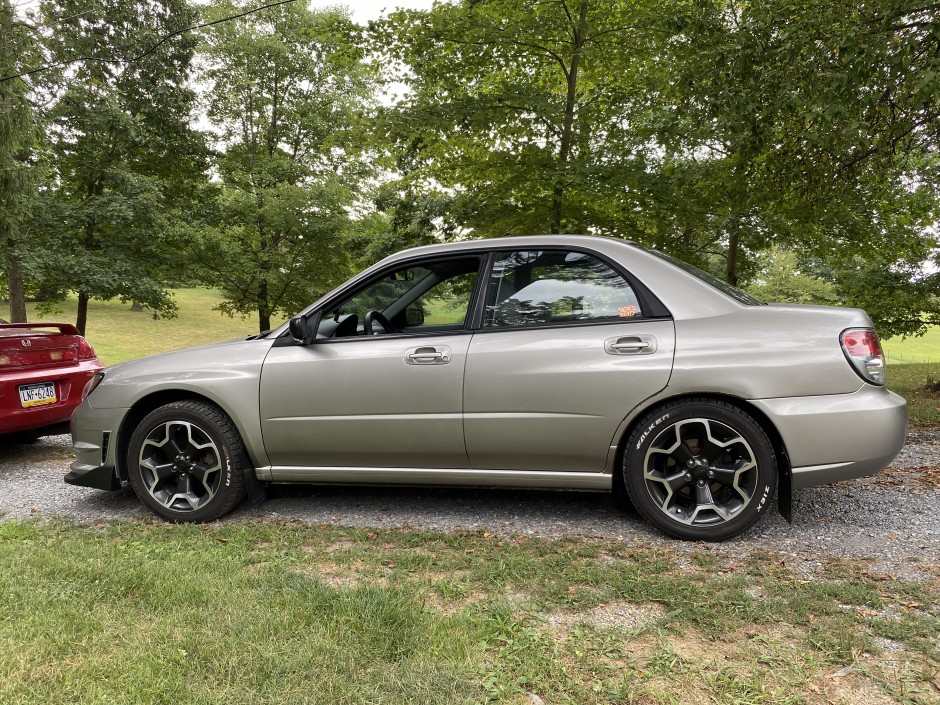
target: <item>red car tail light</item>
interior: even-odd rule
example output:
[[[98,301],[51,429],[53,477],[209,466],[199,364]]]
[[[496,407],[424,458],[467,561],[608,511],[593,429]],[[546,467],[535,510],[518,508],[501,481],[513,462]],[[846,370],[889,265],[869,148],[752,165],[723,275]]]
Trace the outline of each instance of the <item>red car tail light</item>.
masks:
[[[96,355],[90,344],[83,338],[78,338],[78,359],[82,361],[96,359]]]
[[[885,361],[880,341],[876,332],[870,329],[848,329],[841,334],[841,345],[846,356],[858,374],[869,383],[881,386],[885,384]]]

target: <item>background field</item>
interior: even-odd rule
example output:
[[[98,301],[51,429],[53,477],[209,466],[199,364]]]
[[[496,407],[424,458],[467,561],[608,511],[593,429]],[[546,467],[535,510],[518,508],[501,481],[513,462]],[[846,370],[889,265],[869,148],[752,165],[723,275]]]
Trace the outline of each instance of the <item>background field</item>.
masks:
[[[258,332],[254,318],[230,317],[212,309],[223,300],[217,291],[203,288],[174,290],[174,296],[179,307],[179,317],[174,319],[155,320],[150,312],[133,312],[130,305],[115,301],[90,301],[87,337],[105,364],[110,365],[136,358],[182,348],[246,336]],[[889,364],[888,387],[909,400],[912,421],[919,423],[940,423],[940,327],[931,327],[925,336],[918,338],[895,338],[883,342],[885,354]],[[71,298],[63,302],[60,313],[38,316],[35,303],[27,305],[29,320],[38,320],[75,322],[76,300]],[[272,320],[272,326],[280,325],[285,318]]]
[[[887,361],[891,364],[904,364],[928,362],[940,363],[940,327],[931,326],[923,337],[916,337],[904,338],[898,337],[883,341],[883,347]]]

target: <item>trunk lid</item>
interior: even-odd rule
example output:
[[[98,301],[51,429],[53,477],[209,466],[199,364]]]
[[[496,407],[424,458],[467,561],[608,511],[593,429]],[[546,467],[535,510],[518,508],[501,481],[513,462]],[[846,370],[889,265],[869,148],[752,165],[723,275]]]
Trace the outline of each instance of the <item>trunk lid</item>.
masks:
[[[83,340],[75,327],[69,324],[51,323],[38,323],[34,324],[0,324],[0,371],[14,369],[18,370],[51,367],[66,367],[78,365],[81,355],[81,344]]]

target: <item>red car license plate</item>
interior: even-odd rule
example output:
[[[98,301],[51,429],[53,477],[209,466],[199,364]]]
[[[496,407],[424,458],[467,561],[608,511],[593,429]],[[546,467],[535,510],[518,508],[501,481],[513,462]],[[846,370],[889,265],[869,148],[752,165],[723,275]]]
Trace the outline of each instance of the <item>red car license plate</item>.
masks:
[[[19,394],[22,408],[26,408],[54,403],[57,401],[55,386],[53,382],[46,382],[42,383],[19,386]]]

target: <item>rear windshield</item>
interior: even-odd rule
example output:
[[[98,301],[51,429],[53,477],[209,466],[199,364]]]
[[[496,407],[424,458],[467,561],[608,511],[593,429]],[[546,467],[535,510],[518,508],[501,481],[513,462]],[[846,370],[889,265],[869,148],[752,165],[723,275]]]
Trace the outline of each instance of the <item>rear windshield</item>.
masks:
[[[753,306],[766,305],[765,303],[753,297],[741,290],[694,266],[671,256],[656,250],[648,249],[647,251],[656,256],[667,261],[724,293],[744,304]]]

